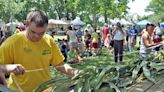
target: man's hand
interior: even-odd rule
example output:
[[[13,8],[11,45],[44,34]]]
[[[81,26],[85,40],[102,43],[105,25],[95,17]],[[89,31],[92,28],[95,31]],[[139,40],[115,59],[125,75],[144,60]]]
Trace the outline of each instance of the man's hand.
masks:
[[[66,64],[63,62],[58,65],[54,67],[59,71],[63,73],[71,76],[75,76],[75,75],[79,74],[79,70],[76,69],[71,67],[70,65]]]
[[[8,64],[10,65],[5,65],[6,71],[8,73],[14,73],[15,75],[24,74],[25,72],[25,68],[20,64]]]

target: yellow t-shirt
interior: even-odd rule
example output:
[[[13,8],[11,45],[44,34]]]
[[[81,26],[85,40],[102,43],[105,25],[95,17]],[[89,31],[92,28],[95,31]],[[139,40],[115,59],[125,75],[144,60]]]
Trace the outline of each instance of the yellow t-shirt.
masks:
[[[15,75],[11,74],[9,79],[8,86],[12,89],[18,91],[18,89],[15,83],[14,78],[15,78],[18,84],[24,92],[30,92],[40,84],[52,78],[51,77],[51,76],[48,69],[50,64],[54,65],[58,65],[59,64],[64,60],[64,58],[56,44],[54,42],[53,38],[46,34],[43,37],[39,42],[32,42],[25,37],[24,32],[20,32],[20,33],[15,34],[9,38],[1,45],[0,50],[0,64],[22,64],[25,68],[25,74],[23,75]]]
[[[93,32],[92,35],[92,43],[97,43],[98,41],[98,36],[99,38],[98,33],[94,32]]]
[[[20,31],[20,29],[16,28],[15,32],[13,33],[19,33]]]

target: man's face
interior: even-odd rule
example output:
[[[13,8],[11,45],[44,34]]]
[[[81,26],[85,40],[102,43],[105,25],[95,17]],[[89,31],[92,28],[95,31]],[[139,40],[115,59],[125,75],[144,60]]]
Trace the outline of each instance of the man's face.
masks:
[[[46,24],[42,27],[37,27],[35,23],[31,23],[28,27],[27,33],[28,39],[34,42],[36,42],[40,40],[43,36],[45,33],[47,29],[47,24]]]
[[[152,26],[149,26],[148,25],[147,30],[151,35],[153,33],[154,27]]]

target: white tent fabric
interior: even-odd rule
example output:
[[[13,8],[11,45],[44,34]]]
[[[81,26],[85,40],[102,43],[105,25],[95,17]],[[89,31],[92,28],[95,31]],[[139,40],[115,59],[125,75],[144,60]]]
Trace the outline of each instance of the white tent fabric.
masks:
[[[83,21],[82,22],[78,16],[77,18],[72,21],[71,22],[72,25],[84,25],[85,23]]]
[[[111,20],[109,21],[113,24],[117,24],[115,23],[119,22],[124,25],[132,25],[134,24],[124,19],[119,20],[121,19],[113,19],[115,20]]]
[[[11,26],[12,25],[17,26],[19,24],[15,22],[10,22],[5,25],[7,26]]]
[[[137,25],[142,26],[144,26],[149,23],[150,25],[151,23],[151,22],[147,20],[141,20],[143,21],[139,21],[137,24]]]
[[[69,24],[61,20],[49,19],[48,23],[54,25],[67,25]]]
[[[121,19],[120,23],[126,25],[131,25],[134,24],[124,19]]]

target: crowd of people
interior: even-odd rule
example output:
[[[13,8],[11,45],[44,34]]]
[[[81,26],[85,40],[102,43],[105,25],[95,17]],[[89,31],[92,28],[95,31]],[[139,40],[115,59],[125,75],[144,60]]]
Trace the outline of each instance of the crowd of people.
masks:
[[[99,27],[93,28],[89,23],[83,31],[81,28],[77,29],[75,29],[70,26],[66,29],[66,31],[67,39],[63,39],[63,42],[65,42],[64,47],[67,47],[66,50],[62,50],[65,48],[62,48],[63,43],[58,45],[61,47],[61,51],[64,51],[63,54],[67,60],[68,62],[73,63],[74,60],[71,60],[72,59],[72,55],[68,55],[70,54],[69,50],[70,50],[72,54],[74,50],[74,59],[76,55],[76,60],[74,61],[78,61],[80,64],[82,62],[82,58],[80,57],[87,56],[95,56],[101,54],[101,50],[103,46],[109,50],[109,53],[111,53],[114,55],[114,59],[116,63],[123,63],[123,55],[124,53],[129,51],[130,52],[136,50],[140,50],[141,56],[145,56],[142,54],[146,54],[148,52],[144,52],[150,47],[154,46],[159,45],[162,40],[162,35],[164,32],[162,28],[161,29],[158,23],[156,26],[153,24],[147,24],[143,30],[140,30],[136,28],[136,25],[125,25],[125,26],[118,22],[117,24],[113,25],[110,28],[109,26],[106,22],[104,25],[105,26],[101,28]],[[139,47],[136,47],[136,44],[139,44]],[[158,49],[158,47],[154,48],[157,49]],[[71,50],[74,49],[73,51]],[[146,38],[145,36],[146,34]]]
[[[105,22],[102,28],[98,27],[92,28],[92,24],[88,24],[84,30],[80,27],[76,28],[76,27],[69,26],[64,30],[66,33],[66,39],[58,39],[56,42],[50,35],[46,34],[48,23],[48,17],[41,11],[31,11],[27,16],[25,23],[25,28],[27,29],[21,30],[17,25],[15,33],[10,37],[9,32],[9,28],[4,32],[0,29],[1,34],[0,43],[0,84],[7,85],[3,74],[10,74],[9,79],[8,86],[12,89],[17,91],[26,92],[30,92],[38,85],[42,83],[51,78],[48,70],[49,65],[53,66],[58,70],[66,74],[73,76],[79,73],[79,70],[71,67],[65,63],[74,64],[80,64],[84,62],[82,57],[95,56],[99,55],[104,52],[102,52],[102,47],[107,48],[113,56],[115,63],[123,64],[123,57],[125,52],[128,51],[130,52],[135,50],[136,43],[139,42],[139,50],[141,56],[146,57],[152,50],[148,48],[155,46],[155,50],[160,50],[161,42],[163,41],[162,36],[164,32],[163,29],[161,29],[159,24],[156,25],[152,24],[147,24],[143,30],[143,31],[138,30],[135,25],[123,25],[119,22],[111,26]],[[37,77],[37,80],[35,77],[35,80],[33,76]]]
[[[143,50],[153,46],[157,45],[163,40],[162,38],[163,30],[158,22],[156,26],[153,24],[147,24],[143,30],[140,30],[136,28],[136,25],[120,25],[122,24],[118,22],[118,23],[109,27],[110,26],[106,23],[104,23],[104,27],[100,28],[101,27],[97,27],[93,28],[91,24],[87,24],[86,28],[82,29],[81,27],[77,27],[69,26],[65,29],[63,29],[66,33],[66,39],[58,39],[58,41],[56,41],[58,45],[60,50],[65,58],[65,62],[73,64],[78,63],[82,63],[83,61],[82,57],[87,56],[95,56],[101,54],[102,47],[104,47],[108,49],[110,53],[113,53],[115,62],[118,62],[117,58],[118,59],[119,57],[119,62],[122,63],[123,61],[123,53],[126,51],[133,51],[135,48],[137,41],[140,46],[140,47],[137,48],[140,49],[141,56],[144,53],[148,53]],[[9,33],[9,27],[7,27],[6,32],[5,30],[2,34],[2,30],[0,30],[1,34],[0,43],[1,44],[10,36]],[[25,30],[24,28],[20,28],[19,26],[16,26],[16,29],[14,33],[18,33]],[[148,34],[152,37],[149,37],[149,36],[145,38],[143,35],[147,34],[145,35],[149,35]],[[147,31],[152,30],[153,30],[152,33]],[[149,44],[153,41],[152,45]],[[144,40],[148,38],[150,39],[148,40]],[[157,51],[160,48],[156,48]],[[151,27],[153,28],[148,28]]]

